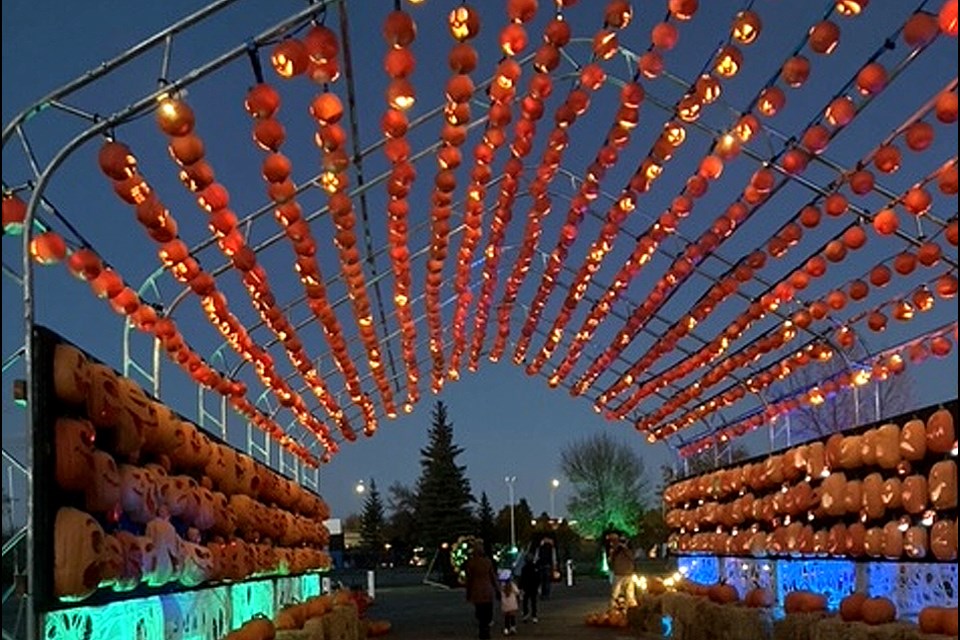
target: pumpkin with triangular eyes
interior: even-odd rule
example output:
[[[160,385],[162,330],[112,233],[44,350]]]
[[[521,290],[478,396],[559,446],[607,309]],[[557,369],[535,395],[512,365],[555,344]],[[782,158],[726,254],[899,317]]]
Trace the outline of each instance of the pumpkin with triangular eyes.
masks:
[[[187,523],[194,523],[197,517],[197,513],[200,507],[199,484],[190,476],[179,475],[163,477],[159,482],[159,490],[161,503],[165,506],[172,517],[176,517]]]
[[[88,483],[88,475],[93,464],[95,433],[93,425],[89,421],[59,417],[55,424],[55,456],[56,464],[55,477],[60,488],[66,491],[83,491]]]
[[[104,546],[105,533],[97,521],[89,514],[73,508],[63,507],[57,511],[54,526],[54,587],[56,595],[62,600],[69,601],[81,600],[94,593],[100,583],[100,564]]]
[[[115,513],[121,505],[122,493],[122,488],[120,472],[112,456],[104,451],[97,450],[93,452],[87,483],[84,489],[86,509],[92,513]]]
[[[77,405],[83,404],[87,397],[89,382],[89,375],[87,369],[88,362],[86,356],[79,350],[74,347],[64,344],[58,344],[55,348],[53,373],[55,394],[61,400],[70,404]]]

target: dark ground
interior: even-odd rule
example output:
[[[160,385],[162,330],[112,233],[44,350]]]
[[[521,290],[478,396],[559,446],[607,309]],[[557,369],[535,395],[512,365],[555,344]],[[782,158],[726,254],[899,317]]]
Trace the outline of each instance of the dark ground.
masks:
[[[469,639],[478,637],[472,606],[465,601],[463,590],[447,590],[426,585],[387,587],[378,589],[375,603],[368,612],[369,618],[390,620],[393,628],[387,638],[395,640],[435,640],[455,638]],[[606,581],[595,579],[583,579],[571,588],[555,584],[550,600],[540,602],[539,623],[519,622],[516,638],[531,637],[547,639],[618,640],[641,637],[627,629],[591,628],[584,624],[584,618],[588,613],[606,610],[610,586]],[[494,616],[493,638],[502,637],[502,616],[498,609]]]

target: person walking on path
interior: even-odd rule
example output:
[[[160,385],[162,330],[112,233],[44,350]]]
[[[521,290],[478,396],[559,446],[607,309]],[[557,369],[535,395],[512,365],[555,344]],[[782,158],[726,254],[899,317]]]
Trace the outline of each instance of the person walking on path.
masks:
[[[500,590],[496,572],[493,562],[485,556],[482,544],[477,543],[473,546],[471,556],[464,565],[465,572],[466,600],[474,605],[479,633],[478,637],[482,640],[487,640],[491,638],[490,631],[493,619],[494,600],[499,596]]]
[[[540,577],[539,570],[535,563],[532,555],[528,554],[525,559],[521,569],[520,578],[520,587],[522,595],[522,612],[524,621],[538,622],[538,595],[540,583]]]
[[[608,563],[614,575],[614,579],[611,594],[610,609],[620,607],[619,599],[623,597],[627,608],[637,606],[635,591],[635,585],[633,580],[635,568],[633,554],[621,536],[611,550],[609,556]]]
[[[509,577],[503,584],[500,594],[501,609],[504,617],[503,630],[503,635],[516,635],[517,613],[519,608],[518,595],[518,588]]]
[[[545,536],[540,542],[536,552],[536,563],[540,572],[540,584],[541,590],[540,594],[543,599],[549,599],[551,590],[554,573],[558,571],[557,557],[553,539],[549,537]]]

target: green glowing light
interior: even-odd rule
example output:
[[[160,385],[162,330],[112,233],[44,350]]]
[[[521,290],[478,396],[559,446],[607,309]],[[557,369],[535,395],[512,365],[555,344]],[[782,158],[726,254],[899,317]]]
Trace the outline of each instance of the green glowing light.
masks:
[[[301,583],[300,590],[302,600],[321,594],[321,582],[319,574],[311,573],[313,574],[306,574],[300,577]]]
[[[231,589],[232,629],[238,628],[246,622],[260,614],[272,619],[275,613],[274,606],[274,585],[272,580],[263,580],[233,585]]]

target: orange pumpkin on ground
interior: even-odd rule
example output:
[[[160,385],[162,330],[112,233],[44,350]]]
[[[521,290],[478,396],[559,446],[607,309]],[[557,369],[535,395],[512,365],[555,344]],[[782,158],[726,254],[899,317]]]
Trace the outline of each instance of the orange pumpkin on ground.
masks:
[[[827,606],[826,596],[808,591],[796,591],[787,594],[784,603],[785,610],[788,614],[793,613],[812,613],[825,611]]]
[[[862,619],[862,607],[868,598],[864,593],[856,592],[846,597],[841,601],[839,610],[842,620],[847,622],[858,621]]]
[[[892,622],[896,619],[896,608],[893,602],[887,598],[881,597],[876,598],[869,598],[864,601],[861,608],[862,618],[865,623],[872,625],[886,624]]]

